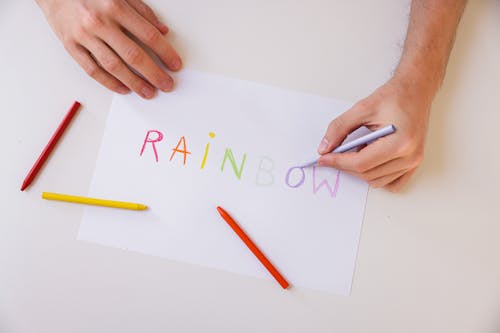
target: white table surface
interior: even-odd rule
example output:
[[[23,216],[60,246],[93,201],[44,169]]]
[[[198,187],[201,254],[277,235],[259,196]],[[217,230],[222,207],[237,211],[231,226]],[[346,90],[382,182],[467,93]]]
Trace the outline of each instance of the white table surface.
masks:
[[[112,95],[88,78],[66,53],[33,1],[1,0],[0,5],[0,97],[1,126],[0,201],[0,333],[27,332],[355,332],[500,332],[500,201],[497,189],[500,184],[500,153],[498,134],[500,115],[500,0],[471,1],[463,18],[446,79],[433,107],[425,161],[404,193],[396,194],[370,189],[351,296],[345,297],[298,289],[284,292],[273,281],[259,280],[75,240],[84,208],[77,205],[51,204],[39,198],[43,190],[87,194]],[[409,1],[394,0],[332,1],[320,0],[298,1],[275,0],[235,1],[151,1],[172,30],[169,38],[183,55],[186,67],[354,101],[368,94],[388,78],[397,61],[407,21]],[[72,102],[77,98],[85,105],[40,175],[26,193],[19,192],[22,180]]]

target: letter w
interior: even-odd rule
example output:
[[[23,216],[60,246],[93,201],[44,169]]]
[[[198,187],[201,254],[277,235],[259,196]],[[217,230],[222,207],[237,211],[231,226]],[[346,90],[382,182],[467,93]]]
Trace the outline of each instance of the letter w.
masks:
[[[336,197],[339,185],[340,171],[337,171],[335,179],[335,182],[333,186],[329,184],[327,178],[323,179],[317,186],[316,177],[316,167],[314,166],[312,167],[313,183],[313,193],[316,194],[321,187],[325,187],[328,191],[330,193],[331,197]],[[327,173],[331,174],[331,171]]]

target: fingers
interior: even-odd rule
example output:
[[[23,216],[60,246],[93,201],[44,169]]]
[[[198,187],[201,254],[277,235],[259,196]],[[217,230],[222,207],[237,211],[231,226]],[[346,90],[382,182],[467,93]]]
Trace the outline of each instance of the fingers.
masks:
[[[390,191],[397,192],[401,190],[415,171],[421,161],[420,155],[416,154],[408,154],[407,149],[405,145],[401,145],[396,135],[381,138],[357,152],[335,153],[329,153],[321,156],[318,161],[319,166],[327,166],[342,170],[369,183],[370,186],[375,188],[384,187]]]
[[[407,171],[417,166],[411,163],[405,158],[396,158],[366,171],[360,174],[361,178],[369,182],[384,176],[389,175],[402,170]]]
[[[127,14],[122,20],[119,16],[117,19],[120,24],[131,33],[152,50],[169,69],[173,71],[179,70],[182,66],[182,62],[179,56],[174,49],[165,39],[158,29],[136,11],[131,8],[130,7]]]
[[[318,149],[321,155],[318,161],[318,165],[333,167],[369,182],[372,187],[384,187],[391,191],[400,191],[423,160],[426,134],[429,116],[430,102],[425,92],[421,94],[409,93],[406,85],[402,84],[396,80],[391,80],[381,86],[370,95],[356,104],[349,110],[332,121],[328,127],[324,140]],[[356,152],[349,152],[338,154],[330,152],[342,142],[349,133],[363,125],[371,129],[385,125],[389,123],[394,124],[399,130],[392,135],[381,138]]]
[[[150,47],[167,66],[171,70],[181,69],[182,63],[177,53],[162,36],[169,30],[158,18],[150,7],[140,0],[89,0],[82,1],[47,1],[47,7],[44,11],[51,25],[69,52],[85,70],[89,75],[111,90],[121,93],[126,93],[129,89],[134,91],[144,98],[152,98],[155,93],[155,87],[165,91],[170,91],[173,87],[173,80],[153,59],[142,46]],[[47,14],[53,11],[54,15]]]
[[[403,188],[408,182],[411,177],[415,172],[417,168],[415,168],[402,175],[402,176],[393,181],[385,186],[384,188],[392,192],[400,192]]]
[[[131,71],[124,62],[107,44],[100,40],[95,38],[85,41],[84,46],[91,52],[102,68],[112,75],[121,82],[135,92],[145,98],[150,98],[154,97],[155,91],[153,87],[147,82]]]
[[[150,23],[156,28],[164,35],[168,33],[169,30],[167,26],[160,21],[152,9],[146,4],[142,1],[138,0],[128,0],[129,5],[131,6]]]
[[[382,187],[387,185],[399,178],[408,172],[408,170],[399,170],[399,171],[386,175],[368,182],[371,187],[376,188]]]
[[[117,79],[103,69],[99,65],[92,57],[86,49],[80,45],[75,45],[71,47],[67,47],[68,51],[72,56],[85,71],[88,75],[94,79],[107,88],[118,93],[123,94],[129,93],[130,89],[128,88]]]
[[[335,153],[330,153],[320,156],[318,163],[321,166],[329,166],[340,170],[349,171],[361,174],[366,172],[372,169],[398,157],[397,153],[399,149],[398,139],[394,136],[389,136],[378,139],[377,142],[368,145],[357,152]]]
[[[330,122],[325,134],[318,148],[318,153],[322,155],[330,152],[342,142],[346,137],[350,133],[362,125],[366,116],[364,111],[365,111],[363,104],[360,102]]]
[[[144,50],[127,36],[124,34],[116,34],[109,37],[108,43],[125,62],[140,73],[142,75],[152,84],[161,90],[165,92],[171,91],[173,87],[173,79],[157,64],[153,60]]]
[[[350,171],[344,171],[353,176],[366,181],[371,187],[375,188],[379,188],[383,187],[388,190],[392,192],[399,192],[409,180],[414,173],[418,167],[413,168],[395,169],[396,171],[381,174],[379,177],[374,177],[370,176],[365,173],[363,174]],[[392,161],[388,163],[396,162],[397,161]]]

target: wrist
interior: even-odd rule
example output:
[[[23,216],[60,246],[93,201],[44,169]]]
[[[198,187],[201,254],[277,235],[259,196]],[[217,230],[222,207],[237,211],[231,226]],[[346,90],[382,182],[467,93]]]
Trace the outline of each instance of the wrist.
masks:
[[[422,102],[426,101],[430,105],[441,85],[444,74],[438,68],[427,67],[416,64],[408,64],[400,63],[396,69],[390,81],[397,84],[409,94],[419,98]]]

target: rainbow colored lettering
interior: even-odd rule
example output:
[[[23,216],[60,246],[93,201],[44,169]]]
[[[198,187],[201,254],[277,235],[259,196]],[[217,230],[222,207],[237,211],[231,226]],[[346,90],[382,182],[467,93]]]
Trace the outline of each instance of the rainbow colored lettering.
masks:
[[[223,158],[220,165],[220,171],[232,170],[237,180],[241,180],[243,176],[249,174],[244,172],[247,159],[247,153],[235,154],[231,148],[227,147],[224,152]],[[335,174],[334,179],[323,178],[318,180],[317,167],[313,165],[312,170],[312,194],[318,194],[322,188],[326,190],[321,192],[326,194],[333,198],[337,197],[340,181],[340,171],[331,174]],[[272,158],[268,156],[260,156],[257,170],[255,174],[255,184],[258,186],[270,186],[275,183],[274,162]],[[164,133],[159,130],[153,129],[147,131],[138,156],[142,157],[147,150],[152,152],[155,162],[159,164],[159,159],[161,151],[160,144],[165,138]],[[290,166],[285,173],[284,182],[287,188],[296,189],[305,186],[307,176],[304,168],[297,166]],[[177,141],[176,145],[172,146],[169,161],[171,161],[179,155],[182,160],[182,165],[185,166],[194,158],[188,148],[188,142],[185,136],[181,136]],[[200,170],[205,169],[210,151],[211,145],[209,141],[205,146],[204,152],[199,162]],[[217,135],[213,132],[208,132],[209,139],[214,139]]]

